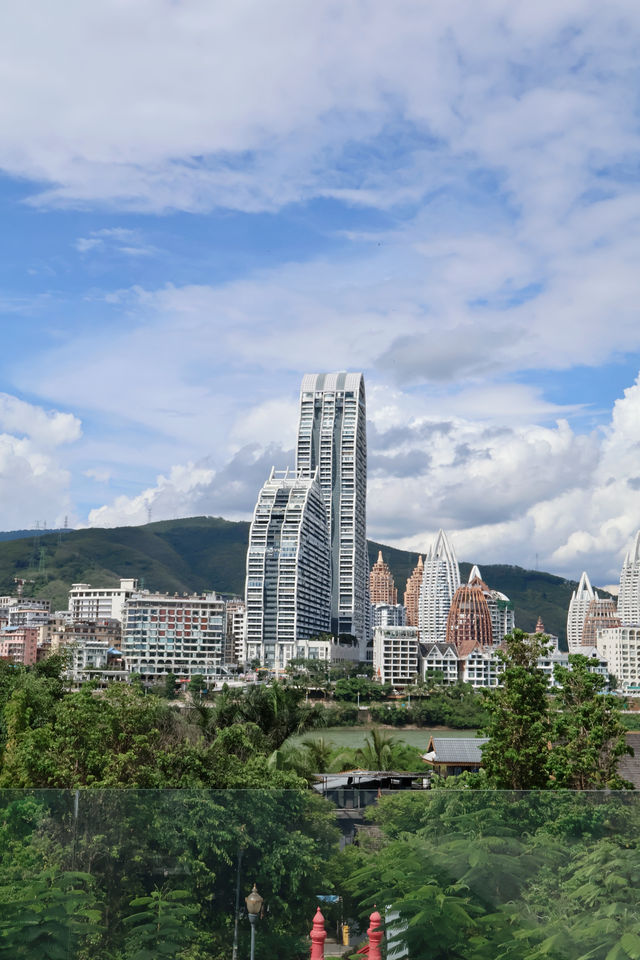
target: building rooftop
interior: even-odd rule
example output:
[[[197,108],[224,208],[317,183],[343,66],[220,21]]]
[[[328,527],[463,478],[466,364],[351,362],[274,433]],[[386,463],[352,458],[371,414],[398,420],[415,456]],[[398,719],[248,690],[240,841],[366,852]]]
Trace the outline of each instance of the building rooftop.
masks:
[[[431,737],[427,753],[422,757],[426,762],[435,763],[433,762],[456,764],[480,764],[482,760],[481,746],[488,742],[488,738],[453,738]]]

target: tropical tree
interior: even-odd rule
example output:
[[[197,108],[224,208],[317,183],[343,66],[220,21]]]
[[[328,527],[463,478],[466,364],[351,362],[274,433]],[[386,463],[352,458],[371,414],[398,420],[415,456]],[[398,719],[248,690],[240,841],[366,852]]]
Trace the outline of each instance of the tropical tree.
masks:
[[[606,684],[605,678],[591,670],[589,657],[577,654],[569,655],[570,668],[557,665],[554,672],[560,687],[555,694],[551,719],[553,748],[549,754],[548,763],[554,784],[559,787],[584,790],[591,789],[632,787],[617,774],[617,766],[623,755],[634,752],[625,742],[626,729],[620,718],[618,702],[615,697],[602,693]]]
[[[505,665],[501,675],[502,687],[487,692],[485,705],[490,718],[481,732],[490,739],[483,749],[483,767],[491,786],[501,789],[527,790],[546,787],[549,783],[548,756],[551,747],[552,727],[549,710],[547,677],[538,666],[538,660],[548,647],[548,638],[543,635],[531,636],[517,629],[504,638],[505,649],[498,651],[497,656]]]

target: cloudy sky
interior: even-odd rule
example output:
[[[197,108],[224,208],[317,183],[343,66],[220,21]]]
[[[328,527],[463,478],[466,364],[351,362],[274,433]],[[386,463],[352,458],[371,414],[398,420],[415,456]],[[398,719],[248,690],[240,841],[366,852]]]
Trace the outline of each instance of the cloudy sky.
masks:
[[[640,173],[639,84],[640,6],[633,0],[430,0],[269,0],[112,0],[34,1],[0,10],[0,201],[3,227],[0,238],[0,530],[41,524],[112,525],[198,514],[247,518],[270,466],[291,463],[300,377],[304,372],[345,369],[365,371],[369,414],[369,534],[384,542],[423,550],[440,525],[449,530],[461,559],[535,566],[575,578],[585,566],[597,583],[611,582],[640,520]]]

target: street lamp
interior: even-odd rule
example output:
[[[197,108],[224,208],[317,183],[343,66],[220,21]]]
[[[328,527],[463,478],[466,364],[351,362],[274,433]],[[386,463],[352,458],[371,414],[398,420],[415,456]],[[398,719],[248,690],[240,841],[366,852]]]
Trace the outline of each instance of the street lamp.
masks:
[[[255,882],[253,888],[249,896],[245,897],[246,906],[251,926],[251,944],[250,959],[254,960],[255,954],[255,925],[263,904],[263,898],[259,895]]]

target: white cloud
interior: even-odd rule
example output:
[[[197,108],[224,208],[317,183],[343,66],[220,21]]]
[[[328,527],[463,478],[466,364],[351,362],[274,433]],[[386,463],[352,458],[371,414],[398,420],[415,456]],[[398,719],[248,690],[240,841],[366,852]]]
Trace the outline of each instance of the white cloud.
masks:
[[[72,514],[70,491],[71,475],[65,467],[58,448],[77,441],[81,434],[81,422],[73,415],[54,411],[48,411],[6,394],[0,394],[0,428],[7,432],[0,432],[0,529],[14,529],[33,526],[36,520],[47,521],[50,526],[60,525],[66,515]]]

